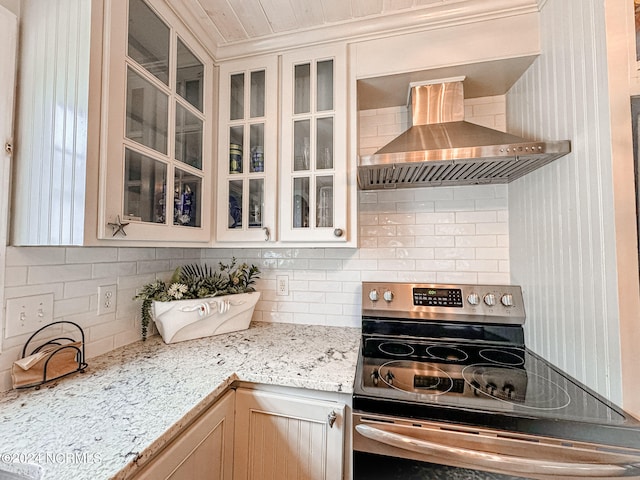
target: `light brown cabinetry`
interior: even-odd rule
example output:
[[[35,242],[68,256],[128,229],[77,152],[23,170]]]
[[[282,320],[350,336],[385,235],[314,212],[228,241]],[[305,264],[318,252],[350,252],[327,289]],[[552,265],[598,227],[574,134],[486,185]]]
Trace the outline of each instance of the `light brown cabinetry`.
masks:
[[[245,389],[238,389],[236,396],[236,415],[234,449],[234,480],[334,480],[343,478],[344,415],[346,406],[336,402],[291,396],[268,392]]]
[[[217,402],[137,473],[132,478],[136,480],[148,479],[153,480],[167,479],[176,480],[231,480],[233,467],[234,405],[235,391],[229,391],[223,398]]]

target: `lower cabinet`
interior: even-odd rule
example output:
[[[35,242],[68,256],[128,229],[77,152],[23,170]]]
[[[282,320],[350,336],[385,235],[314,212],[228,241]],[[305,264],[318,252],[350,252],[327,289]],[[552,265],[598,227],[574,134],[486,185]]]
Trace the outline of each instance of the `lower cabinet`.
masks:
[[[338,480],[343,479],[345,451],[345,404],[328,400],[309,397],[304,389],[300,395],[242,388],[228,392],[173,440],[144,466],[132,474],[131,479],[209,480]]]
[[[164,479],[179,480],[232,480],[233,466],[234,406],[234,390],[227,393],[136,474],[132,477],[137,480],[145,479],[156,480]]]
[[[339,403],[317,399],[239,388],[236,394],[236,409],[234,451],[234,480],[334,480],[343,478],[343,452],[345,428],[344,416],[345,406]]]

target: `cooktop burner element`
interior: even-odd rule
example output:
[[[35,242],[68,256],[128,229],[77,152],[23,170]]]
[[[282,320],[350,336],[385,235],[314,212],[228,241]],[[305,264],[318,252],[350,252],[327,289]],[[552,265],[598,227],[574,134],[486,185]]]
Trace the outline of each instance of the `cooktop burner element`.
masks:
[[[489,362],[504,365],[520,366],[524,364],[524,351],[514,349],[510,350],[491,348],[486,348],[479,351],[480,357]]]
[[[415,351],[413,347],[404,343],[390,342],[383,342],[378,345],[379,349],[382,353],[393,356],[405,356],[412,355]]]

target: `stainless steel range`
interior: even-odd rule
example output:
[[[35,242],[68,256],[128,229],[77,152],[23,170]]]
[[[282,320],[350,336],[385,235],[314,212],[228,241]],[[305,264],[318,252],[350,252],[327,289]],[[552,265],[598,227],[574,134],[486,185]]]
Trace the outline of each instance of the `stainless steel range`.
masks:
[[[523,330],[525,313],[521,289],[515,286],[414,284],[364,282],[362,305],[362,341],[353,399],[354,479],[465,478],[463,472],[474,478],[607,478],[623,477],[640,478],[640,422],[526,348]],[[494,472],[484,477],[480,472]]]

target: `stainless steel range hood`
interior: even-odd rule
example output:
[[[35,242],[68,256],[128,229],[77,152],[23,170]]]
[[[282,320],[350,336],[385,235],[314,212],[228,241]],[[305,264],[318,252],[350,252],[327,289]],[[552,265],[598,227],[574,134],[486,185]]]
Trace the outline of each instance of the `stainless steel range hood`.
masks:
[[[359,157],[358,182],[362,190],[408,187],[507,183],[528,173],[570,152],[570,141],[538,142],[532,141],[464,121],[463,77],[419,84],[412,84],[410,89],[411,127],[398,137],[372,155]]]

